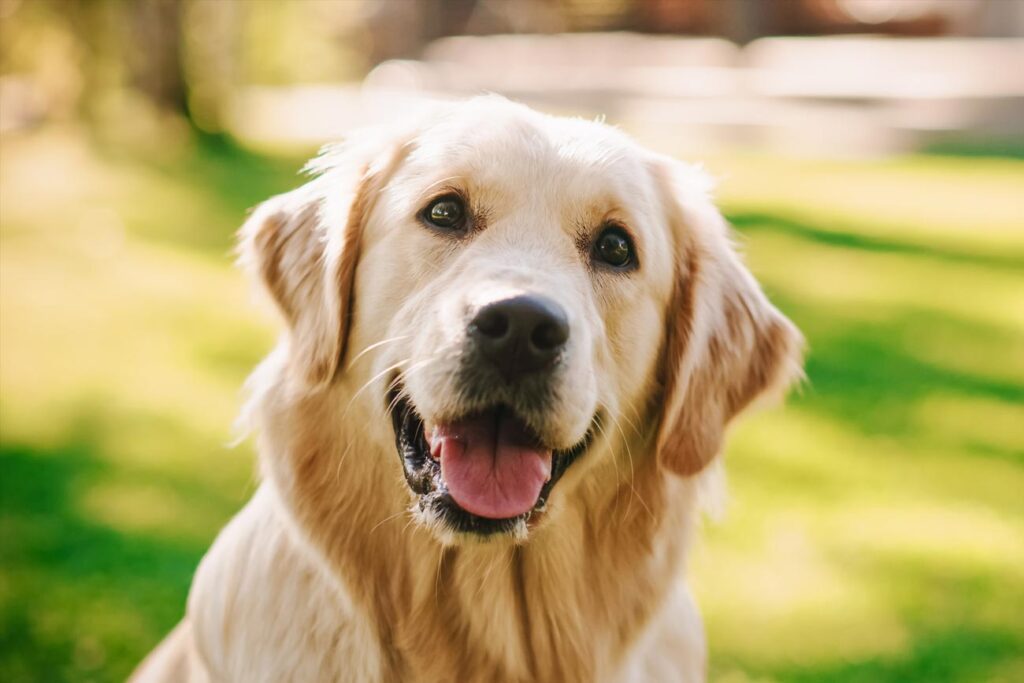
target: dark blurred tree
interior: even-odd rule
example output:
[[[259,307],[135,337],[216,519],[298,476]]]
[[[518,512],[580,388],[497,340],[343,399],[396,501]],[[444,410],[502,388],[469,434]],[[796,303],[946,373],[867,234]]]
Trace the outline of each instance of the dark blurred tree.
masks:
[[[129,28],[129,39],[124,47],[128,54],[127,63],[131,84],[157,107],[188,114],[188,107],[182,57],[183,41],[183,3],[179,0],[134,0],[130,2],[115,0],[127,14],[126,18]]]
[[[144,98],[157,110],[188,114],[187,93],[182,60],[182,25],[183,3],[178,0],[56,0],[53,4],[67,13],[68,23],[83,48],[82,74],[85,82],[81,103],[86,116],[92,118],[104,110],[105,99],[114,91],[130,89]]]

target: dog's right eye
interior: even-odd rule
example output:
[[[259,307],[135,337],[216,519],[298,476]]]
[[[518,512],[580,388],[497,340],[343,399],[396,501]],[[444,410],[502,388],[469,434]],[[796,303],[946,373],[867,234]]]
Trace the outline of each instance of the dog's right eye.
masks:
[[[454,195],[447,195],[434,200],[423,210],[421,215],[423,220],[432,226],[448,231],[455,230],[460,230],[464,228],[467,213],[462,199]]]

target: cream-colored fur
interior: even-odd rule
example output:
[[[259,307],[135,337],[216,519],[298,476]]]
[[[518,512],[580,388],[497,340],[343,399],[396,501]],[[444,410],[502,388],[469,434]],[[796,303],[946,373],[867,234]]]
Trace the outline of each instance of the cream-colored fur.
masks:
[[[758,396],[782,389],[799,375],[800,334],[767,300],[736,256],[700,172],[639,148],[616,130],[598,123],[549,117],[494,97],[437,107],[399,127],[367,132],[316,160],[317,179],[260,207],[242,230],[242,258],[280,307],[288,333],[252,377],[248,417],[258,432],[263,483],[256,495],[220,535],[198,569],[184,622],[136,671],[137,681],[352,681],[438,683],[445,681],[702,681],[706,655],[701,620],[682,577],[701,492],[728,423]],[[549,407],[522,417],[556,449],[582,440],[595,415],[601,415],[593,443],[556,486],[546,508],[508,535],[483,539],[454,532],[416,506],[396,453],[386,393],[396,380],[428,424],[472,411],[455,387],[467,312],[488,301],[523,292],[542,292],[566,310],[572,331]],[[637,245],[639,268],[627,274],[591,265],[586,241],[609,219],[628,227]],[[474,233],[458,240],[432,232],[415,217],[441,191],[459,191],[477,211]]]

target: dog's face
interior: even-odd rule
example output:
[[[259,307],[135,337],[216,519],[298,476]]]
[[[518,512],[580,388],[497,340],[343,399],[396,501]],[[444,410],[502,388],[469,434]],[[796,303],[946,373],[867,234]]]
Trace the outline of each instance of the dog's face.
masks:
[[[358,310],[387,312],[376,320],[359,320],[357,349],[384,339],[394,339],[374,368],[387,377],[385,398],[393,420],[402,467],[422,510],[460,531],[522,531],[523,523],[544,506],[562,475],[624,411],[640,415],[662,339],[664,310],[671,292],[673,245],[645,162],[615,130],[578,121],[544,118],[524,110],[490,102],[483,113],[472,108],[459,109],[420,133],[380,194],[367,223],[356,289]]]
[[[250,253],[291,323],[291,369],[308,392],[342,386],[384,423],[364,427],[394,443],[393,467],[418,518],[449,541],[463,534],[507,534],[522,540],[556,496],[569,496],[598,458],[614,458],[632,447],[659,451],[663,466],[682,474],[697,472],[717,453],[725,423],[756,396],[794,375],[800,336],[766,300],[730,249],[721,220],[705,196],[697,175],[643,150],[615,130],[597,123],[548,117],[493,97],[444,108],[404,131],[386,133],[361,149],[324,157],[325,174],[308,189],[249,222]]]

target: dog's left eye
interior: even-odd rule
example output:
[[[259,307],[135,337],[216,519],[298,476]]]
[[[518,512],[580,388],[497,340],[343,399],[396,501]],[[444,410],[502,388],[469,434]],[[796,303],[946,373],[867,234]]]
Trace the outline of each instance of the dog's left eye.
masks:
[[[619,226],[612,225],[605,228],[599,235],[594,245],[594,257],[606,264],[618,269],[626,269],[633,265],[635,260],[632,242],[627,232]]]
[[[466,215],[465,205],[459,196],[449,195],[434,200],[422,211],[422,218],[432,226],[446,230],[458,230],[464,227]]]

